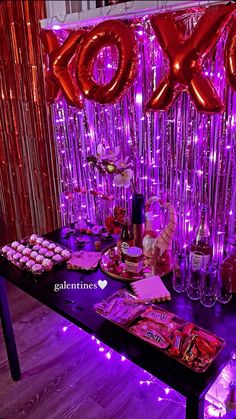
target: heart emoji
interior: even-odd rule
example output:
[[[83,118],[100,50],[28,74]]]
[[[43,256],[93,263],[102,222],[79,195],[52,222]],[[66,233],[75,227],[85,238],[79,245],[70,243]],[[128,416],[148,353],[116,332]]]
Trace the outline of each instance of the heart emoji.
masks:
[[[107,280],[99,280],[98,282],[98,286],[103,290],[107,285],[108,284]]]

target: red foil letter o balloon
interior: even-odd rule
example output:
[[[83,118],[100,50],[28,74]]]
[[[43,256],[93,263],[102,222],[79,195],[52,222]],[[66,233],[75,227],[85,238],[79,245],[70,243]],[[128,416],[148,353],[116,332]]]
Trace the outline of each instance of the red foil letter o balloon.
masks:
[[[232,25],[230,29],[229,34],[227,40],[225,54],[225,62],[226,72],[229,83],[232,88],[232,89],[236,90],[236,17],[234,17]]]
[[[88,99],[94,100],[102,104],[115,102],[119,99],[134,80],[136,72],[137,61],[136,44],[133,32],[123,23],[117,20],[109,20],[101,23],[94,27],[83,39],[80,45],[78,56],[77,73],[77,80],[81,93]],[[103,48],[112,45],[117,48],[119,55],[119,60],[118,67],[110,82],[104,85],[99,85],[94,79],[92,74],[94,61],[99,51]]]

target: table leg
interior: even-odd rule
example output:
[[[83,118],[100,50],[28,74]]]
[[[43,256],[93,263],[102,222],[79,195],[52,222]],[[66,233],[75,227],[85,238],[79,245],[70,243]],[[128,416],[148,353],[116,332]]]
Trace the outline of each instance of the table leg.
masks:
[[[188,397],[186,401],[186,419],[204,419],[204,405],[205,401],[204,396],[201,400],[197,397],[191,396],[192,397]]]
[[[9,363],[10,368],[12,377],[14,381],[18,381],[21,377],[21,373],[14,335],[11,318],[8,303],[7,295],[4,278],[0,277],[0,314],[3,332]]]

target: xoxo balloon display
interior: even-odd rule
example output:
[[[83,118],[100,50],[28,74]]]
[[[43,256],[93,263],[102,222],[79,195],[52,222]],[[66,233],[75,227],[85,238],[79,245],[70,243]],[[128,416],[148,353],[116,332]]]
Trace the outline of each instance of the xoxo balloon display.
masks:
[[[49,67],[46,73],[47,96],[50,104],[57,99],[61,91],[69,104],[80,108],[82,104],[81,96],[102,104],[113,103],[119,100],[135,80],[138,60],[137,47],[134,32],[129,26],[118,20],[103,21],[88,31],[80,30],[72,31],[61,46],[55,34],[50,30],[43,31],[42,40],[49,59]],[[165,74],[146,105],[146,109],[150,111],[167,111],[181,91],[186,90],[190,95],[197,110],[207,113],[218,113],[224,111],[224,106],[211,81],[204,72],[203,66],[229,22],[232,16],[236,11],[236,6],[232,4],[208,7],[189,36],[183,22],[179,21],[177,12],[171,12],[159,14],[150,18],[151,24],[157,39],[169,64],[169,71]],[[94,79],[93,70],[95,61],[100,51],[107,46],[114,46],[118,52],[118,66],[111,80],[105,85],[100,84]],[[229,33],[226,47],[225,58],[226,71],[231,87],[236,91],[236,21],[234,17]]]

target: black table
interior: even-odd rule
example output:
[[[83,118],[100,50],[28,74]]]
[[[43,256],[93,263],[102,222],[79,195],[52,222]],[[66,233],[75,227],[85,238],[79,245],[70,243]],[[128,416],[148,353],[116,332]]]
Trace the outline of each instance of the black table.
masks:
[[[73,271],[69,271],[64,267],[58,267],[52,272],[43,275],[37,282],[30,276],[1,258],[0,265],[0,277],[4,278],[51,309],[94,336],[101,341],[153,375],[186,397],[186,419],[202,419],[204,415],[204,399],[205,395],[229,359],[232,351],[236,346],[236,297],[235,293],[229,304],[223,306],[217,303],[212,309],[205,308],[198,302],[193,302],[184,294],[179,295],[173,291],[170,277],[165,280],[165,284],[172,294],[172,301],[160,304],[160,306],[174,313],[187,321],[192,322],[206,329],[215,333],[226,340],[226,345],[212,364],[205,373],[195,373],[175,360],[158,351],[147,343],[132,335],[106,320],[93,311],[93,305],[108,297],[116,291],[127,286],[124,282],[117,281],[107,276],[99,270],[92,273],[81,273]],[[109,282],[105,289],[65,289],[54,292],[55,284],[93,284],[105,279]],[[64,239],[65,230],[61,229],[44,236],[73,250],[79,250],[75,244],[74,235]],[[94,250],[94,242],[97,238],[91,237],[90,242],[84,249],[89,250]],[[106,247],[107,243],[102,244]]]

